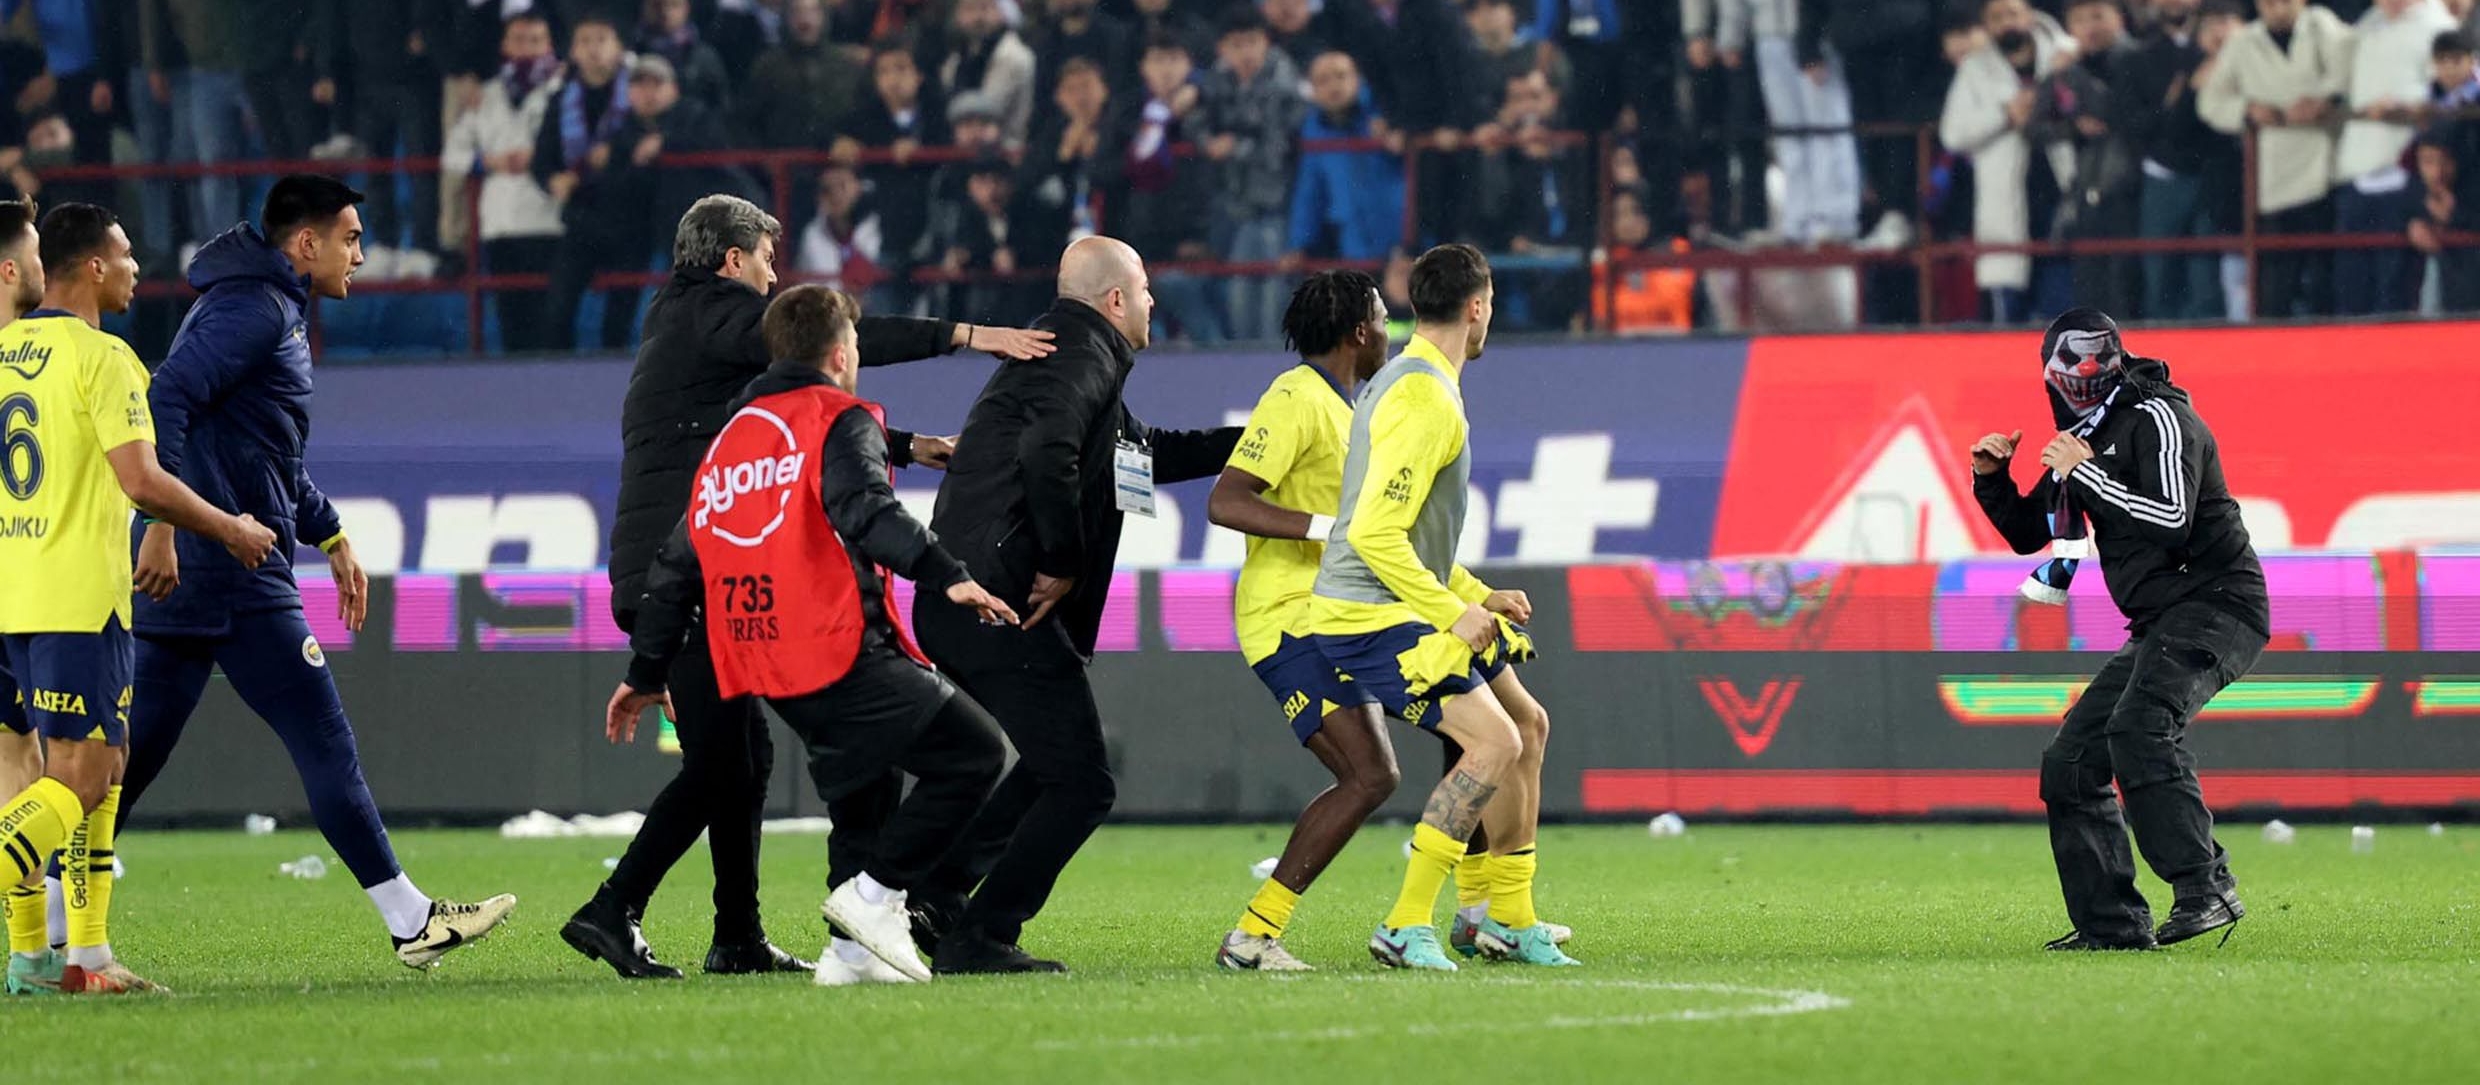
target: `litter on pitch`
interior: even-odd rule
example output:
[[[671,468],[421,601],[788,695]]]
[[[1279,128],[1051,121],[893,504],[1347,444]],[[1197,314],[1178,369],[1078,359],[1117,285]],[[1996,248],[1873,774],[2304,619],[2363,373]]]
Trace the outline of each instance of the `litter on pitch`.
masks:
[[[2262,837],[2265,842],[2280,845],[2292,844],[2296,838],[2296,831],[2291,825],[2279,819],[2275,819],[2268,822],[2262,830]]]
[[[2350,848],[2353,853],[2364,854],[2372,852],[2375,844],[2376,831],[2374,826],[2354,826],[2351,832],[2351,841]]]
[[[634,811],[605,815],[579,815],[566,819],[539,809],[504,822],[499,829],[501,837],[511,839],[597,838],[630,838],[636,835],[645,819],[643,814]],[[769,819],[760,826],[765,834],[824,834],[832,829],[831,819],[822,816]]]
[[[1649,835],[1657,839],[1683,836],[1686,830],[1686,824],[1683,817],[1674,812],[1667,812],[1650,820],[1647,825]]]
[[[277,820],[270,816],[254,813],[245,816],[243,827],[246,835],[261,836],[272,834],[277,828]]]
[[[1251,865],[1251,879],[1256,880],[1263,880],[1271,876],[1279,861],[1279,857],[1269,857]]]

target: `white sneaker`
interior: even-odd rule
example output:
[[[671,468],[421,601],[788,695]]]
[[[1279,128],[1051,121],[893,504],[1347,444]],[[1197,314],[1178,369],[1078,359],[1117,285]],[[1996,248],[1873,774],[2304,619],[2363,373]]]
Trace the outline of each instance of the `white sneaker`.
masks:
[[[1256,936],[1234,929],[1226,935],[1217,952],[1216,963],[1226,970],[1271,972],[1310,972],[1316,969],[1294,956],[1278,939]]]
[[[911,984],[919,981],[899,971],[873,955],[860,965],[851,964],[839,959],[831,944],[821,955],[814,974],[814,985],[825,987],[836,987],[866,984]]]
[[[929,981],[932,977],[930,969],[921,959],[912,941],[906,893],[890,893],[882,903],[872,904],[863,899],[855,879],[834,888],[822,905],[822,913],[827,920],[882,961],[915,981]]]

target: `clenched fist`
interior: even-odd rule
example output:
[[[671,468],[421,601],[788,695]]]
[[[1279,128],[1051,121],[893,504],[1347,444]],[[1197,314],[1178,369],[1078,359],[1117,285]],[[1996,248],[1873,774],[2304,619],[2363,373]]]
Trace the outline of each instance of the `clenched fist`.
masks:
[[[2001,471],[2012,458],[2016,446],[2022,439],[2022,431],[2018,430],[2009,435],[1987,434],[1969,449],[1971,468],[1975,475],[1988,475]]]

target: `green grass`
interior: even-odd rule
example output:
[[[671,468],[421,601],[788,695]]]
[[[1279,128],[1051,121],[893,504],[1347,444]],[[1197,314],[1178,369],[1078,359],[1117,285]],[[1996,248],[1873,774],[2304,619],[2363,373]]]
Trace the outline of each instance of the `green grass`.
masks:
[[[927,987],[818,990],[798,976],[625,985],[564,947],[555,928],[598,881],[617,841],[505,841],[481,832],[406,832],[395,838],[403,860],[425,888],[453,896],[512,890],[524,900],[507,930],[423,976],[395,964],[370,907],[343,873],[304,883],[277,874],[279,862],[324,848],[309,834],[131,834],[114,933],[125,960],[180,992],[169,999],[17,1000],[0,1004],[0,1036],[35,1081],[593,1081],[686,1080],[1001,1081],[1576,1081],[2472,1081],[2480,1044],[2480,829],[2383,828],[2374,854],[2351,855],[2343,826],[2309,827],[2287,848],[2259,843],[2251,825],[2226,831],[2251,915],[2224,949],[2206,940],[2152,955],[2043,955],[2039,943],[2065,930],[2038,827],[1718,827],[1659,842],[1635,827],[1560,828],[1544,834],[1541,894],[1546,915],[1574,925],[1584,968],[1558,974],[1476,965],[1453,977],[1383,974],[1361,947],[1399,878],[1401,829],[1370,829],[1302,904],[1290,942],[1324,973],[1298,980],[1216,973],[1209,955],[1252,887],[1248,865],[1280,849],[1275,828],[1107,829],[1070,870],[1027,947],[1069,961],[1073,976],[943,980]],[[817,950],[822,838],[776,836],[765,852],[771,931],[804,954]],[[706,862],[696,852],[656,903],[647,930],[659,953],[693,970],[706,945]],[[1754,1015],[1793,996],[1808,991],[1814,1012]]]

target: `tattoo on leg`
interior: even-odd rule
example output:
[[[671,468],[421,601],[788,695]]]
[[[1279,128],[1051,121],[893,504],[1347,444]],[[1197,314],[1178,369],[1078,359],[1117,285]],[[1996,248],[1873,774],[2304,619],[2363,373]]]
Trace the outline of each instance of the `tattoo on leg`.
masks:
[[[1464,769],[1459,768],[1434,789],[1421,819],[1452,839],[1469,840],[1480,823],[1482,812],[1497,789],[1497,785],[1480,782]]]

